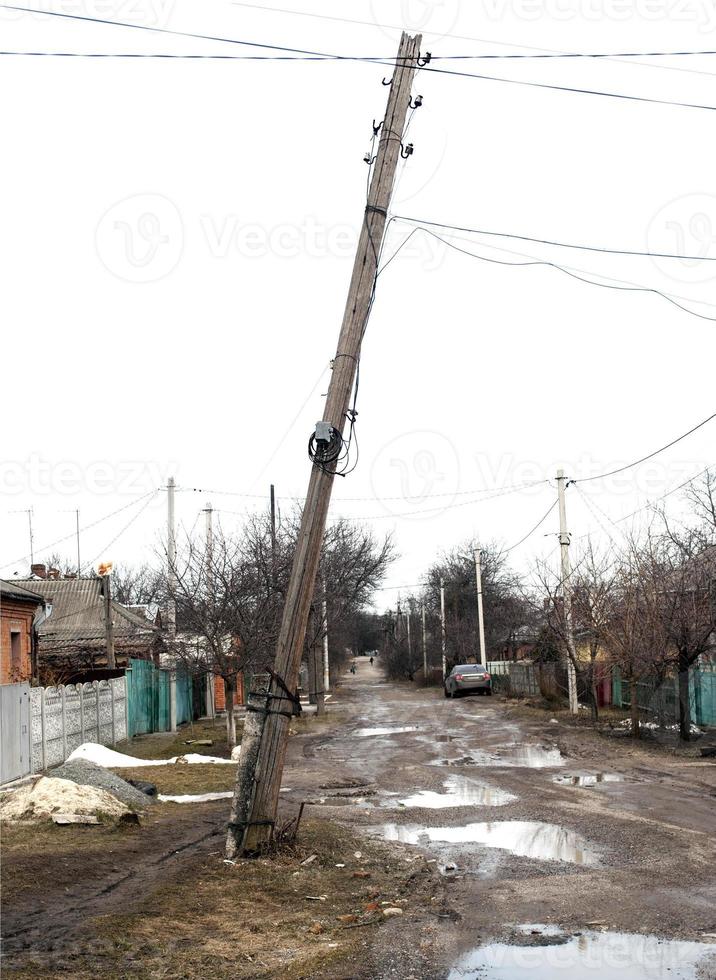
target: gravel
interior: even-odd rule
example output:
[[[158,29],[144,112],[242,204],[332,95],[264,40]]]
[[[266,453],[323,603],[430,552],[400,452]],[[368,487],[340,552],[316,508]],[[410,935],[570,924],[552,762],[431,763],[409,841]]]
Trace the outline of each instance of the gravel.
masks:
[[[68,760],[62,765],[52,770],[52,776],[73,781],[78,784],[94,786],[106,790],[128,806],[138,809],[143,809],[152,801],[151,797],[142,792],[114,773],[94,763],[84,760]]]

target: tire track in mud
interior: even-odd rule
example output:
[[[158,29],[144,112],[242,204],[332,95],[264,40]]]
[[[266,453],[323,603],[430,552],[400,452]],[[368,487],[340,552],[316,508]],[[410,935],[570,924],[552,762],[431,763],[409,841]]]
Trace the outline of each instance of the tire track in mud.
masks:
[[[218,819],[214,821],[201,820],[203,824],[210,823],[213,828],[196,836],[197,825],[187,827],[193,834],[175,840],[172,847],[157,855],[141,854],[136,865],[108,882],[105,877],[101,887],[97,888],[74,904],[66,893],[54,892],[42,907],[29,909],[22,903],[10,903],[10,907],[3,910],[3,957],[28,951],[37,952],[60,951],[72,941],[81,937],[85,923],[95,915],[105,915],[119,908],[123,911],[136,906],[159,884],[165,884],[172,874],[176,874],[184,860],[206,852],[225,833],[226,821]]]

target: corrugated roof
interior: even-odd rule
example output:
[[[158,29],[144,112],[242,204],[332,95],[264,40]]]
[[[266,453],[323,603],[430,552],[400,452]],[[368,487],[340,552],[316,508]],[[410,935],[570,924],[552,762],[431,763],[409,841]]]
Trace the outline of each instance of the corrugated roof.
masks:
[[[34,601],[39,604],[43,603],[43,597],[36,592],[27,589],[18,585],[14,582],[6,580],[0,580],[0,595],[11,597],[24,601]]]
[[[105,613],[102,592],[102,580],[98,577],[78,579],[37,579],[27,580],[31,585],[31,589],[52,605],[51,613],[38,627],[39,639],[103,639],[105,631]],[[131,612],[120,604],[113,601],[112,607],[115,638],[136,636],[139,632],[149,636],[155,629],[146,619]]]

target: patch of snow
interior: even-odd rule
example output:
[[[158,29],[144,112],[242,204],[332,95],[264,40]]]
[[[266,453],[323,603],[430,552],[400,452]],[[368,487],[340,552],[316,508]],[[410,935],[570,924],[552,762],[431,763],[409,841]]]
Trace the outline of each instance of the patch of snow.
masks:
[[[87,760],[106,768],[125,768],[146,767],[179,764],[234,764],[235,760],[192,753],[167,759],[155,760],[148,760],[127,755],[96,743],[84,743],[71,753],[67,761],[79,760]]]
[[[170,802],[179,804],[190,803],[200,803],[223,799],[229,799],[233,797],[233,791],[222,791],[220,792],[211,792],[203,794],[167,795],[159,794],[157,798],[159,802]]]

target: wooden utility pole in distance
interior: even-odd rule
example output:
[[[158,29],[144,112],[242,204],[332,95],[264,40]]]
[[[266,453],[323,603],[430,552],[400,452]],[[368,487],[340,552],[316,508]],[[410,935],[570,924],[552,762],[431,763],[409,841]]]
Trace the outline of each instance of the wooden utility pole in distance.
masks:
[[[578,715],[578,702],[575,664],[576,660],[576,649],[573,630],[571,584],[571,571],[569,553],[570,536],[567,530],[566,519],[565,487],[566,481],[564,470],[559,469],[557,476],[559,515],[560,526],[559,539],[561,552],[561,571],[565,629],[568,655],[567,660],[568,694],[570,712],[574,715]]]
[[[483,667],[487,667],[485,644],[482,580],[481,565],[481,551],[478,546],[474,552],[474,556],[476,575],[476,589],[478,620],[479,645],[480,655],[480,662]]]
[[[446,679],[446,666],[447,662],[446,657],[446,629],[445,606],[445,593],[444,580],[441,576],[440,581],[440,608],[441,630],[442,675],[443,681]]]
[[[167,614],[167,628],[171,638],[175,639],[176,629],[176,543],[175,520],[175,480],[173,476],[168,478],[167,493],[167,573],[168,591]]]
[[[108,669],[116,669],[116,664],[114,643],[113,622],[111,595],[111,574],[107,571],[102,577],[102,590],[104,605],[105,639],[107,663]]]
[[[422,643],[423,666],[424,676],[424,686],[428,685],[427,649],[426,626],[426,615],[425,604],[423,600],[421,603],[421,621]]]
[[[232,859],[239,854],[254,853],[270,840],[275,822],[288,736],[289,719],[293,706],[291,694],[296,688],[311,603],[313,596],[335,472],[336,462],[320,462],[316,456],[313,463],[284,606],[273,669],[266,691],[250,693],[226,847],[227,858]],[[398,51],[365,210],[361,232],[320,429],[315,442],[329,448],[342,439],[362,344],[374,292],[378,265],[411,93],[411,86],[420,52],[420,36],[410,37],[403,32]]]

